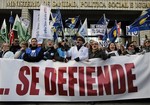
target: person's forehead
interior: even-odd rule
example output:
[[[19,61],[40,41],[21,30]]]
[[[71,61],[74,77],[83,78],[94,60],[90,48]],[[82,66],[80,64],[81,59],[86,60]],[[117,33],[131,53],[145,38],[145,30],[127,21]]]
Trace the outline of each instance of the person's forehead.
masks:
[[[98,42],[94,42],[91,44],[98,44]]]
[[[47,43],[52,43],[52,41],[48,41]]]
[[[77,40],[82,40],[82,38],[77,38]]]
[[[19,42],[19,40],[17,39],[13,40],[16,42]]]
[[[54,42],[50,41],[46,43],[49,45],[50,44],[54,44],[52,43]]]
[[[25,47],[27,46],[23,44],[22,46],[21,44],[21,47]]]
[[[113,46],[116,44],[112,43],[109,45]]]
[[[6,47],[9,47],[9,44],[5,44],[2,46]]]
[[[36,42],[38,41],[34,39],[30,42]]]
[[[130,45],[134,45],[132,42]]]

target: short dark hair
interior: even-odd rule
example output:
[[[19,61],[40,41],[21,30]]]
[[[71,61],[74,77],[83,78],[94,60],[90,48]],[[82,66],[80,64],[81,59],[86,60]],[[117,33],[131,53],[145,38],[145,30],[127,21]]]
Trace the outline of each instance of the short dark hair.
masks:
[[[19,39],[14,39],[14,42],[19,42]]]

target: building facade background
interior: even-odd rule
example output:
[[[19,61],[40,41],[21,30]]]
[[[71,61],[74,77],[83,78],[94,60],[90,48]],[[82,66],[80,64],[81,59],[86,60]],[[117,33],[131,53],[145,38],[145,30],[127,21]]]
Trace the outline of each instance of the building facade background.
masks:
[[[111,20],[110,21],[108,27],[109,28],[110,28],[114,25],[114,21],[117,20],[118,22],[122,22],[122,24],[121,28],[123,29],[123,34],[124,32],[123,38],[126,38],[125,34],[126,28],[126,26],[130,25],[133,21],[141,15],[142,11],[148,9],[150,6],[150,1],[148,0],[102,0],[0,0],[0,13],[1,17],[0,22],[0,26],[2,23],[4,18],[5,18],[8,26],[9,28],[9,23],[8,21],[10,16],[11,10],[13,14],[14,19],[17,13],[20,17],[26,18],[31,22],[29,31],[31,32],[32,31],[31,26],[32,28],[33,10],[38,9],[40,9],[39,8],[41,4],[49,5],[51,7],[52,11],[52,12],[59,8],[61,12],[63,20],[64,21],[69,17],[74,17],[80,15],[81,20],[84,21],[85,18],[88,18],[88,27],[90,27],[90,24],[96,24],[97,22],[104,13],[105,13],[106,17]],[[149,35],[147,36],[150,37],[150,31],[143,31],[145,32],[140,32],[140,35],[141,39],[145,37],[145,35]],[[139,43],[138,37],[134,37],[131,39],[138,41]]]
[[[33,15],[33,10],[38,9],[39,9],[40,4],[45,4],[50,6],[53,12],[54,11],[59,7],[61,9],[61,13],[63,18],[63,21],[67,19],[69,17],[73,17],[79,15],[80,15],[82,22],[87,16],[88,20],[88,24],[90,27],[90,24],[95,24],[101,16],[105,13],[106,17],[110,19],[110,23],[108,27],[112,27],[114,23],[114,20],[121,21],[122,23],[122,28],[125,33],[125,26],[130,25],[135,19],[139,17],[143,10],[150,8],[150,0],[0,0],[0,25],[1,27],[4,18],[5,18],[8,26],[9,28],[9,23],[8,21],[12,10],[14,19],[17,13],[20,17],[28,18],[31,21],[30,30],[31,31]],[[127,105],[149,105],[149,99],[146,99],[142,100],[133,100],[125,101],[127,100],[122,101],[106,102],[93,102],[73,103],[41,103],[39,102],[35,103],[31,102],[27,103],[22,103],[18,102],[13,104],[13,105],[17,105],[21,104],[26,105],[24,104],[33,105],[77,105],[75,104],[82,105]],[[142,31],[144,32],[140,32],[140,38],[144,38],[145,34],[146,36],[147,34],[150,39],[150,31]],[[11,104],[12,104],[11,102],[7,103],[8,102],[4,103],[0,103],[0,105]],[[137,37],[132,37],[133,40],[135,40],[139,41]]]

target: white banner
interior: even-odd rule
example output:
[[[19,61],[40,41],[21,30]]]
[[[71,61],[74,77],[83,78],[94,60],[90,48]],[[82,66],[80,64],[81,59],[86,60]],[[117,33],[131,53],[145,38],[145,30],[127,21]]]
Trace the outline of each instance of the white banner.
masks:
[[[88,62],[81,62],[69,61],[68,63],[54,62],[50,60],[44,61],[37,63],[29,63],[21,60],[13,59],[15,60],[7,59],[0,59],[0,101],[34,101],[57,102],[74,102],[74,101],[78,102],[82,101],[86,102],[93,101],[121,100],[128,99],[133,99],[150,98],[150,52],[143,55],[121,56],[112,57],[106,60],[96,59],[92,59]]]
[[[51,34],[50,21],[49,21],[51,10],[51,8],[47,6],[41,5],[40,8],[40,29],[39,27],[40,31],[40,36],[38,36],[44,39],[52,39],[53,37]]]
[[[91,31],[91,35],[100,35],[104,36],[107,29],[107,25],[97,24],[92,24],[90,25]]]
[[[131,32],[127,32],[130,30],[130,26],[126,26],[126,35],[129,36],[138,36],[140,32],[135,30],[136,31]]]
[[[28,19],[21,17],[20,16],[20,21],[23,28],[27,33],[28,28],[30,24],[30,21]]]
[[[88,34],[87,26],[88,28],[87,23],[87,17],[84,21],[84,22],[78,32],[79,35],[83,37],[87,36]]]
[[[32,33],[32,38],[37,38],[39,44],[42,44],[43,40],[44,39],[38,37],[40,36],[39,30],[40,31],[39,27],[40,23],[40,11],[38,10],[34,10],[33,13],[33,20]]]

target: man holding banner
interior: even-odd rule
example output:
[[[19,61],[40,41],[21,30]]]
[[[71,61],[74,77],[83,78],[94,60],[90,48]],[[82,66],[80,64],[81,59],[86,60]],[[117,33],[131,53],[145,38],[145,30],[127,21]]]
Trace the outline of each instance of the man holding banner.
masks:
[[[30,62],[38,62],[43,59],[43,55],[44,57],[43,51],[41,47],[38,47],[38,43],[36,38],[32,38],[31,41],[31,43],[30,48],[27,48],[23,57],[24,60]]]

